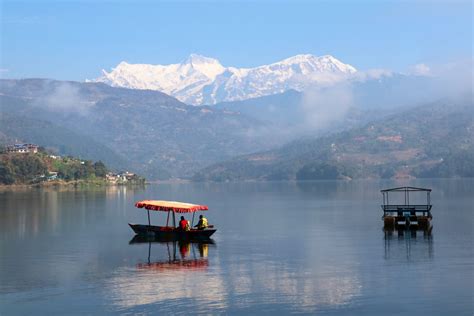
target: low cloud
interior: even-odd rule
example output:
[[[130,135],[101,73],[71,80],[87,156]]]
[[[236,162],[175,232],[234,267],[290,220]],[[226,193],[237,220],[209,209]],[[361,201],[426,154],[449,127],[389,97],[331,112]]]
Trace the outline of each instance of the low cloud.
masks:
[[[473,58],[455,62],[437,65],[417,64],[410,68],[410,72],[406,74],[397,73],[384,69],[373,69],[366,71],[360,71],[354,74],[347,80],[337,80],[317,83],[305,89],[300,107],[304,116],[303,125],[299,127],[301,131],[313,131],[330,130],[344,122],[351,108],[363,109],[375,109],[379,110],[400,108],[408,106],[414,106],[447,98],[454,100],[461,98],[465,100],[468,93],[472,96],[473,87]]]
[[[473,81],[473,74],[474,70],[473,65],[474,58],[470,58],[454,62],[440,65],[433,67],[432,72],[434,78],[433,82],[434,88],[440,95],[440,97],[445,97],[456,98],[460,96],[464,96],[468,93],[472,94],[474,88]]]
[[[9,69],[4,68],[0,68],[0,78],[7,78],[4,76],[7,76],[9,71]]]
[[[353,88],[351,82],[342,82],[329,87],[313,87],[305,91],[303,97],[301,107],[305,116],[304,121],[305,125],[305,129],[316,130],[321,130],[329,128],[331,124],[339,121],[344,117],[345,117],[348,111],[353,105],[354,100],[353,93]]]
[[[431,68],[427,65],[423,63],[422,63],[411,66],[409,70],[409,74],[415,75],[418,76],[427,76],[431,75]]]
[[[37,105],[47,108],[52,111],[70,113],[75,113],[83,115],[87,114],[90,108],[94,104],[93,102],[89,102],[84,98],[81,95],[79,87],[67,82],[63,82],[58,84],[54,86],[51,93],[47,94],[38,100]]]
[[[352,78],[357,81],[364,81],[374,79],[380,79],[384,77],[390,77],[394,75],[393,71],[386,69],[381,68],[378,68],[374,69],[370,69],[366,71],[360,71],[354,74]]]

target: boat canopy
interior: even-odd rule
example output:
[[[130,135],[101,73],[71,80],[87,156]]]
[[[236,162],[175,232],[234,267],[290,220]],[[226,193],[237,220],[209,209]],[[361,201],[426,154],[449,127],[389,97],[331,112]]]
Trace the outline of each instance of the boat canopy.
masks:
[[[198,211],[203,211],[208,210],[208,206],[204,205],[199,205],[187,203],[178,202],[174,201],[152,200],[142,200],[144,201],[139,201],[134,204],[138,208],[144,208],[148,210],[161,211],[167,212],[171,211],[179,213],[190,213]]]

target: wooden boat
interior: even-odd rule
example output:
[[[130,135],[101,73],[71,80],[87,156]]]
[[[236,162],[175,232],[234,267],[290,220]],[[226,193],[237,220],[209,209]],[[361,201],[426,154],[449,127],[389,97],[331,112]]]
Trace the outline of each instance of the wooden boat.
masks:
[[[431,223],[432,216],[431,211],[432,208],[430,196],[432,189],[413,187],[398,187],[382,190],[381,192],[383,196],[383,204],[381,205],[383,212],[384,228],[389,230],[402,228],[405,229],[424,230],[431,231],[432,228]],[[426,193],[426,204],[410,204],[410,193],[412,194],[416,192],[421,192]],[[397,201],[394,203],[392,199],[390,204],[389,197],[389,193],[395,193],[404,197],[404,201]]]
[[[129,223],[129,225],[137,235],[173,240],[191,240],[208,239],[216,230],[213,225],[209,225],[206,229],[193,229],[195,212],[208,210],[207,205],[199,205],[172,201],[152,200],[145,200],[134,203],[137,208],[144,208],[147,210],[148,218],[148,225],[138,224],[133,224]],[[193,215],[190,230],[181,230],[176,227],[176,213],[192,213]],[[166,224],[166,226],[155,226],[151,225],[150,216],[150,211],[160,211],[168,213]],[[169,226],[170,216],[172,221],[173,225]]]

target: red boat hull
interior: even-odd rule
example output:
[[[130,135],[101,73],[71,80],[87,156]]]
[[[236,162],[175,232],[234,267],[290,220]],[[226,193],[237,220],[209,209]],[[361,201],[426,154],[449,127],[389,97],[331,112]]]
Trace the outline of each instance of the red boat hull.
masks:
[[[180,240],[185,240],[208,239],[213,233],[217,230],[212,228],[207,228],[203,230],[192,229],[188,231],[184,231],[176,229],[172,227],[153,226],[138,224],[129,224],[129,225],[136,234],[140,236],[146,236],[158,238],[164,238]]]

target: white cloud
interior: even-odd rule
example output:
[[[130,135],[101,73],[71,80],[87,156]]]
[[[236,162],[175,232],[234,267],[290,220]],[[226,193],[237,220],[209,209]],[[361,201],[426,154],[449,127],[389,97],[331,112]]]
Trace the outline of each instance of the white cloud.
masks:
[[[430,76],[431,74],[431,68],[427,65],[423,63],[419,63],[410,67],[409,71],[409,75],[410,74],[418,76]]]
[[[332,124],[342,119],[347,113],[350,108],[353,104],[353,96],[352,85],[346,82],[342,82],[329,87],[323,87],[315,86],[309,89],[305,90],[302,102],[302,108],[305,114],[305,119],[306,127],[313,130],[321,130],[327,128]]]
[[[40,98],[36,102],[37,106],[49,108],[51,110],[59,112],[74,112],[79,114],[84,115],[88,114],[89,108],[95,104],[95,102],[88,101],[88,100],[82,97],[79,87],[71,83],[65,82],[61,82],[55,86],[52,92]]]
[[[364,71],[360,71],[353,75],[356,80],[362,81],[374,79],[379,79],[383,77],[390,77],[393,75],[393,71],[392,71],[388,69],[379,68],[375,69],[371,69]]]

